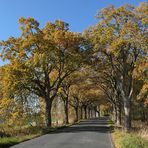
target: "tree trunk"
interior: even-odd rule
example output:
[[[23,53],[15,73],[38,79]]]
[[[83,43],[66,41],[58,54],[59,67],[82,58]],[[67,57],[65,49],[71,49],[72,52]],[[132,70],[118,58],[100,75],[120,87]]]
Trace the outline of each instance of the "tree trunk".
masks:
[[[146,121],[144,108],[143,106],[142,111],[142,122],[145,122]]]
[[[96,118],[97,116],[96,115],[96,111],[94,111],[95,115],[94,117]]]
[[[125,98],[124,99],[124,111],[125,115],[124,126],[126,132],[129,132],[131,128],[131,101],[129,99]]]
[[[46,98],[45,103],[46,107],[45,108],[45,113],[46,127],[48,128],[52,126],[51,113],[52,102],[51,102],[50,98]]]
[[[118,106],[117,108],[117,115],[116,120],[117,126],[120,126],[121,124],[121,110]]]
[[[90,112],[91,116],[89,117],[93,118],[93,110],[91,108],[91,114]]]
[[[145,112],[143,102],[140,102],[141,114],[141,121],[144,122],[145,122],[146,118],[145,116]]]
[[[91,114],[90,108],[88,108],[88,118],[90,118]]]
[[[84,106],[84,114],[85,114],[84,118],[87,119],[87,108],[88,107]]]
[[[80,118],[83,119],[83,107],[81,105],[80,110]]]
[[[97,112],[99,118],[100,116],[100,106],[97,106]]]
[[[117,108],[115,104],[113,104],[113,118],[112,118],[115,123],[117,122]]]
[[[69,124],[69,120],[68,111],[68,98],[65,98],[64,102],[64,106],[65,118],[65,124]]]
[[[120,126],[121,124],[121,102],[118,102],[117,106],[116,104],[116,113],[117,111],[116,115],[117,117],[116,118],[116,122],[117,126]]]
[[[97,115],[97,106],[94,107],[94,111],[95,117],[94,115],[95,119],[97,117],[96,113]]]
[[[76,117],[75,122],[77,122],[79,117],[78,108],[79,107],[75,107],[75,109]]]

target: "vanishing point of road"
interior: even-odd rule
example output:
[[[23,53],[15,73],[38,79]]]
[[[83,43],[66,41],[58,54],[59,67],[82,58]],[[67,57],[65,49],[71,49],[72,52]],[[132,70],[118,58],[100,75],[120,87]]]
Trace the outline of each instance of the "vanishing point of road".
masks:
[[[112,144],[110,132],[107,122],[107,118],[103,117],[102,118],[90,119],[81,121],[79,124],[76,124],[70,127],[62,129],[60,129],[56,131],[42,136],[25,142],[19,144],[12,147],[10,148],[113,148],[113,144]]]

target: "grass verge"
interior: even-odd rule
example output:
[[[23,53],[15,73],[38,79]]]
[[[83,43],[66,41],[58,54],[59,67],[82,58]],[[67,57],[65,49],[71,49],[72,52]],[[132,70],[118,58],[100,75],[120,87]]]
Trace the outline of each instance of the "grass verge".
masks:
[[[134,131],[129,133],[124,132],[121,127],[116,127],[116,126],[113,122],[113,121],[109,119],[108,122],[108,124],[111,130],[112,140],[115,147],[116,148],[148,148],[148,137],[146,138],[144,137],[147,137],[143,135],[147,135],[147,130],[141,130],[143,131],[139,133],[138,131]]]
[[[126,133],[123,131],[117,129],[116,128],[112,134],[112,138],[115,146],[115,148],[148,148],[148,140],[145,139],[138,135],[139,134],[133,133]]]
[[[45,128],[39,131],[39,133],[35,134],[31,134],[23,136],[8,137],[0,138],[0,148],[9,148],[9,147],[20,143],[25,141],[30,140],[37,137],[53,132],[57,131],[56,130],[64,128],[69,127],[77,123],[79,123],[79,120],[78,122],[69,124],[67,125],[61,126],[59,127]]]
[[[36,135],[32,134],[34,135],[29,135],[18,137],[8,137],[0,138],[0,147],[3,148],[7,148],[14,145],[24,141],[26,141],[34,138],[40,136],[40,134],[34,134]]]

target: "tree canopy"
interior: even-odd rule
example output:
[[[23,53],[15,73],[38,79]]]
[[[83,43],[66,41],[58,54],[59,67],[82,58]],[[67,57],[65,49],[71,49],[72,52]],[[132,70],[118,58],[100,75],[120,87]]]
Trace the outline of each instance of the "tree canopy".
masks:
[[[147,3],[145,2],[136,7],[129,5],[124,5],[117,8],[110,6],[102,9],[98,12],[96,17],[98,21],[96,25],[86,29],[83,33],[73,32],[69,30],[69,24],[61,20],[57,20],[54,22],[47,22],[45,26],[41,28],[38,21],[33,18],[20,18],[19,21],[21,31],[21,35],[18,37],[11,37],[5,41],[0,41],[1,58],[4,60],[8,60],[9,62],[0,68],[0,116],[4,123],[11,123],[19,117],[24,116],[24,122],[31,122],[27,119],[34,120],[40,118],[47,127],[52,127],[52,109],[56,103],[63,104],[64,120],[65,124],[69,123],[70,110],[75,113],[75,121],[84,118],[94,117],[107,114],[109,114],[118,125],[122,125],[122,119],[124,122],[124,127],[126,131],[130,131],[132,119],[137,115],[131,117],[133,107],[137,112],[137,106],[141,109],[143,114],[141,116],[142,120],[146,120],[148,109],[147,111],[148,101],[148,84],[147,77],[148,73],[147,66],[148,66],[147,57],[148,48],[147,44],[148,40],[147,36],[148,18]],[[10,121],[5,120],[4,116],[10,119]],[[18,126],[23,124],[23,122],[18,122]],[[33,119],[29,119],[32,115]]]

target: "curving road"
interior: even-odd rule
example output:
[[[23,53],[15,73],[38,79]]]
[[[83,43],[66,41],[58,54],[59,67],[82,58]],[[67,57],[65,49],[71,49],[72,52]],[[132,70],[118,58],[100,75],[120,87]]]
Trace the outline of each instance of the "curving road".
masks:
[[[107,118],[105,118],[101,117],[103,118],[91,119],[85,120],[80,122],[80,123],[67,128],[61,129],[55,132],[30,140],[19,144],[12,147],[10,148],[113,148],[113,143],[112,145],[109,129],[107,123]]]

